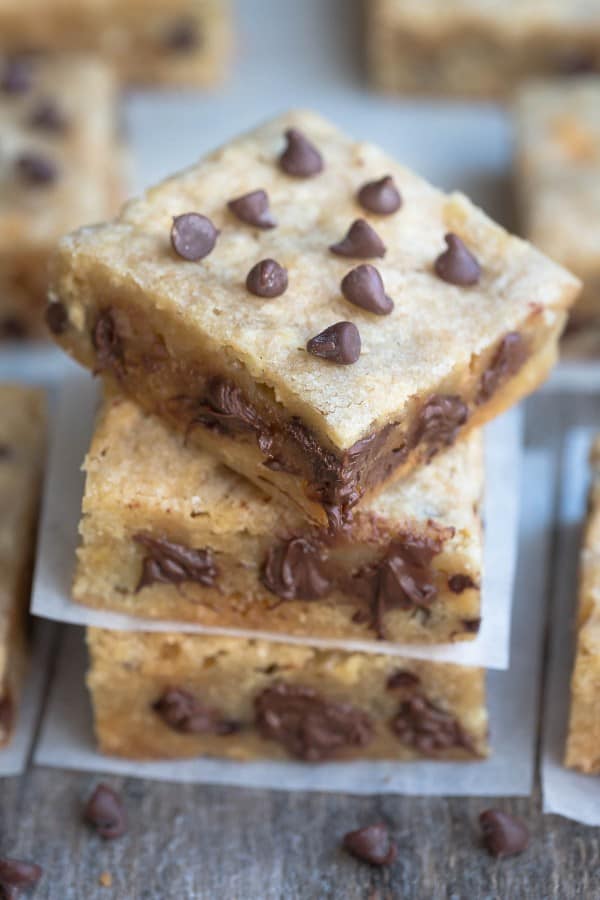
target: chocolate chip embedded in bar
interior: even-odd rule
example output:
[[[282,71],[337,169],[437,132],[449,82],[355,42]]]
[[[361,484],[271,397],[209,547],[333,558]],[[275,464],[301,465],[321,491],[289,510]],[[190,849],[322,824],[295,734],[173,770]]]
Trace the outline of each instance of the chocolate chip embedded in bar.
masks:
[[[513,0],[506,2],[475,2],[467,0],[371,0],[367,5],[367,66],[371,80],[375,87],[392,92],[457,96],[461,98],[509,98],[520,84],[538,78],[552,81],[551,76],[563,77],[584,72],[600,72],[600,27],[596,2]]]
[[[370,144],[354,142],[318,116],[306,112],[283,115],[235,141],[131,203],[114,222],[81,231],[63,240],[56,261],[52,300],[67,309],[68,326],[55,336],[63,348],[180,431],[285,503],[295,502],[306,517],[335,531],[348,522],[355,507],[533,390],[548,374],[568,309],[579,288],[577,280],[519,239],[510,236],[461,195],[441,193]],[[210,225],[210,251],[174,253],[171,244],[172,227],[183,216]],[[122,354],[118,367],[103,365],[94,338],[96,323],[109,312]],[[215,400],[215,384],[243,410],[244,427]],[[156,342],[162,342],[164,354],[153,358]]]
[[[102,752],[137,759],[213,756],[240,760],[289,759],[312,763],[360,759],[406,760],[422,758],[466,760],[488,755],[484,673],[481,669],[395,658],[380,654],[332,651],[257,639],[160,632],[121,632],[87,629],[90,662],[88,682],[94,709],[96,733]],[[405,677],[398,680],[399,667]]]
[[[246,480],[221,465],[213,455],[190,446],[186,439],[121,395],[105,400],[85,463],[86,478],[78,562],[73,588],[74,600],[87,605],[150,618],[193,621],[208,626],[239,628],[304,637],[433,642],[473,638],[480,618],[482,531],[479,510],[483,483],[482,438],[478,431],[357,509],[352,524],[334,534],[307,522],[294,506],[278,506]],[[257,424],[236,392],[219,383],[212,386],[210,404],[195,414],[218,432],[225,427],[241,434]]]
[[[97,221],[113,214],[120,204],[122,151],[116,136],[117,97],[114,73],[98,61],[80,58],[8,58],[0,56],[0,131],[2,135],[2,157],[0,171],[0,339],[15,340],[45,336],[44,314],[48,284],[48,259],[58,238],[68,231],[90,221]],[[52,333],[59,333],[69,320],[54,309],[46,322]],[[0,33],[3,46],[6,33],[1,21],[7,7],[5,3],[0,10]]]
[[[145,2],[122,3],[117,0],[94,0],[92,5],[66,4],[61,0],[30,0],[26,10],[18,0],[4,0],[0,6],[0,32],[3,51],[19,53],[24,47],[38,55],[90,55],[102,58],[116,69],[121,79],[128,83],[147,85],[205,86],[220,82],[229,67],[233,30],[230,0],[154,0],[149,4]],[[0,80],[0,91],[23,92],[30,83],[31,75],[26,65],[18,58],[10,60],[11,66]]]

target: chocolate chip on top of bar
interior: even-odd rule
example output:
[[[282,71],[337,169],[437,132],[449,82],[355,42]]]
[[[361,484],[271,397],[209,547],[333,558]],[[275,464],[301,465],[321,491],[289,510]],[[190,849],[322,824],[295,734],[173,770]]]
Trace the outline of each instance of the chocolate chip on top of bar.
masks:
[[[156,413],[278,498],[297,503],[312,521],[341,528],[365,495],[376,495],[387,481],[403,476],[534,389],[548,374],[568,309],[580,288],[576,279],[521,240],[510,235],[459,194],[445,195],[369,143],[354,141],[311,112],[292,112],[270,121],[129,203],[115,222],[78,232],[61,241],[51,299],[69,310],[69,327],[55,337],[88,367],[101,370],[148,411]],[[122,366],[99,366],[92,334],[99,313],[110,308],[123,351]],[[237,393],[254,427],[239,429],[223,418],[208,395],[214,379],[226,381]],[[518,353],[510,336],[519,335]]]

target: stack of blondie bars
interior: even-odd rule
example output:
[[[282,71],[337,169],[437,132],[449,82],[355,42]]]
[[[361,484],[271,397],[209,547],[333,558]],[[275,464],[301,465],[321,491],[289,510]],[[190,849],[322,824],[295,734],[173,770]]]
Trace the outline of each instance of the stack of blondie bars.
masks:
[[[112,223],[85,228],[60,241],[46,319],[58,343],[103,380],[105,391],[89,453],[74,598],[78,603],[146,618],[198,623],[215,633],[88,630],[90,686],[99,745],[108,753],[140,758],[211,754],[239,759],[291,757],[311,761],[357,758],[476,758],[488,754],[485,674],[479,669],[381,654],[381,643],[472,641],[479,628],[482,557],[481,499],[484,485],[481,426],[535,389],[549,372],[579,281],[523,241],[508,234],[460,194],[444,195],[369,143],[352,141],[312,112],[294,112],[275,119],[133,200]],[[314,647],[316,639],[368,642],[369,652]]]

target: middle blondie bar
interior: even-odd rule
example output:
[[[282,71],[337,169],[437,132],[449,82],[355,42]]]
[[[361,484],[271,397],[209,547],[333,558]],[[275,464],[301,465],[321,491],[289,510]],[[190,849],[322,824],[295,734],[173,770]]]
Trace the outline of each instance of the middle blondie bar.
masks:
[[[495,224],[460,194],[444,195],[370,144],[354,142],[313,113],[291,113],[272,121],[130,203],[114,223],[82,230],[63,240],[57,258],[51,312],[59,342],[78,359],[233,467],[281,499],[295,501],[311,519],[337,530],[363,496],[376,495],[387,482],[424,463],[466,431],[488,420],[538,386],[555,360],[557,340],[579,286],[574,277]]]
[[[357,511],[352,526],[335,535],[309,525],[291,505],[279,505],[206,453],[185,446],[182,437],[120,395],[105,402],[85,465],[87,473],[78,564],[74,585],[74,600],[83,604],[151,618],[192,621],[209,626],[239,628],[299,636],[376,640],[436,642],[473,637],[479,628],[482,536],[479,508],[483,481],[481,436],[479,431]]]

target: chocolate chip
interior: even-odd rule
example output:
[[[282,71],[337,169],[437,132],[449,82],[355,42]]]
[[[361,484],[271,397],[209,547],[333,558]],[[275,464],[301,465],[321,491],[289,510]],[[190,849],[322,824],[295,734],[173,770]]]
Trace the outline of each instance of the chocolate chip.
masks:
[[[199,402],[192,402],[192,418],[188,427],[188,431],[196,425],[202,425],[210,429],[226,434],[243,431],[254,431],[260,439],[263,424],[255,407],[247,401],[241,389],[227,379],[215,376],[206,383],[204,398]]]
[[[164,48],[175,53],[185,53],[190,52],[198,48],[201,43],[201,35],[196,21],[190,18],[183,18],[174,22],[165,32],[162,43]]]
[[[288,284],[288,278],[286,269],[273,259],[264,259],[253,266],[248,275],[246,281],[246,286],[248,291],[256,296],[264,298],[274,298],[280,296],[286,291]]]
[[[366,183],[360,188],[357,194],[357,199],[360,205],[365,209],[370,212],[381,215],[390,215],[397,211],[402,205],[402,198],[395,184],[394,179],[390,176],[385,176],[378,180]]]
[[[113,314],[109,308],[100,312],[92,331],[92,343],[96,353],[96,362],[95,373],[110,372],[118,379],[122,378],[124,371],[124,353],[121,339],[118,332]]]
[[[344,238],[340,241],[330,246],[329,250],[338,256],[361,258],[367,259],[385,256],[386,248],[376,231],[363,219],[355,219]]]
[[[420,610],[427,611],[438,594],[431,565],[433,558],[442,551],[442,542],[430,537],[407,535],[392,542],[383,557],[378,561],[363,568],[356,573],[347,585],[348,590],[362,598],[369,605],[371,624],[380,640],[385,638],[385,614],[392,609],[399,609],[407,611]]]
[[[472,752],[473,748],[470,740],[455,717],[440,709],[421,694],[414,694],[403,700],[389,726],[402,742],[417,749],[421,754],[430,755],[453,748],[463,748]]]
[[[8,60],[5,64],[0,80],[0,90],[13,94],[26,92],[31,88],[33,81],[33,71],[30,61],[24,58],[14,58]]]
[[[54,161],[37,153],[27,152],[16,158],[16,167],[19,174],[23,180],[30,184],[39,186],[48,185],[56,181],[58,177],[58,169]]]
[[[39,102],[32,112],[29,121],[30,126],[36,129],[55,134],[64,134],[68,128],[68,121],[66,116],[52,99],[46,99]]]
[[[20,888],[27,888],[33,886],[38,883],[43,873],[42,867],[32,862],[11,858],[4,858],[0,860],[0,896],[8,900],[16,900],[20,893]]]
[[[102,783],[96,787],[84,810],[84,820],[93,827],[100,836],[105,839],[114,839],[123,835],[127,829],[127,819],[125,810],[119,794],[107,785]]]
[[[212,551],[205,549],[192,549],[181,544],[143,532],[135,534],[133,540],[145,550],[146,554],[142,563],[142,572],[135,592],[156,583],[179,585],[186,582],[194,582],[207,587],[214,587],[218,577],[218,572]]]
[[[68,326],[69,320],[67,310],[65,306],[62,302],[50,302],[46,308],[45,315],[45,321],[50,331],[54,334],[58,335],[64,333]]]
[[[462,621],[465,631],[472,633],[478,633],[480,629],[481,623],[481,618],[474,618],[472,619],[463,619]]]
[[[219,735],[227,735],[238,731],[240,727],[239,723],[222,718],[219,713],[207,706],[189,691],[173,687],[165,690],[162,696],[153,705],[153,709],[169,727],[178,732],[186,734],[202,734],[213,733]]]
[[[476,258],[467,248],[461,239],[453,233],[447,233],[444,238],[447,248],[435,261],[434,269],[439,278],[451,284],[459,286],[470,286],[478,283],[481,275],[481,268]]]
[[[277,224],[270,211],[268,194],[263,190],[259,189],[239,197],[228,202],[228,207],[238,219],[247,224],[263,229],[269,229],[275,227]]]
[[[489,809],[482,812],[479,817],[484,847],[493,856],[499,858],[521,854],[529,845],[529,833],[527,828],[521,820],[505,812],[495,809]]]
[[[476,402],[480,404],[488,401],[498,388],[509,378],[517,374],[529,356],[527,343],[519,332],[510,332],[503,337],[487,369],[482,375],[480,380]]]
[[[442,447],[449,446],[453,444],[460,429],[466,422],[469,416],[468,408],[458,395],[432,395],[423,406],[418,415],[412,439],[412,443],[415,447],[423,443],[427,448],[427,458],[431,459]]]
[[[324,166],[322,156],[316,148],[306,137],[303,133],[293,127],[285,132],[286,147],[279,159],[280,168],[287,174],[296,177],[311,177],[321,172]]]
[[[595,56],[591,53],[586,53],[580,50],[574,50],[571,52],[567,52],[561,55],[556,64],[556,68],[561,75],[574,76],[594,73],[600,69],[600,60],[596,60]]]
[[[197,213],[188,213],[174,217],[171,232],[171,243],[174,250],[181,258],[190,261],[197,261],[204,258],[212,252],[219,233],[211,221],[206,217]]]
[[[307,342],[307,351],[316,356],[340,364],[346,365],[355,363],[360,358],[361,341],[358,329],[352,322],[341,321],[325,329]]]
[[[13,457],[13,448],[9,445],[4,443],[0,443],[0,460],[5,461]],[[11,705],[10,697],[4,697],[0,702],[0,724],[4,721],[2,717],[3,709],[5,708],[3,704],[8,704],[9,708]]]
[[[374,866],[386,866],[393,863],[397,855],[397,847],[390,837],[387,826],[383,823],[376,823],[345,834],[343,840],[343,847],[355,857]]]
[[[20,341],[26,339],[29,331],[27,323],[17,316],[9,315],[0,319],[0,338],[8,340],[16,340]]]
[[[451,591],[456,594],[460,594],[466,590],[476,587],[474,580],[469,575],[463,574],[456,574],[448,577],[448,586]]]
[[[326,573],[323,549],[316,543],[305,538],[296,537],[269,548],[261,573],[261,581],[267,589],[283,600],[313,600],[325,596],[332,588],[331,580]]]
[[[365,746],[372,740],[374,730],[371,719],[365,712],[348,704],[328,702],[312,688],[300,685],[278,682],[265,689],[255,699],[256,727],[263,738],[280,742],[292,756],[311,762],[332,758],[345,749]]]
[[[384,285],[379,271],[373,266],[369,264],[363,264],[351,270],[344,278],[341,283],[341,291],[346,300],[356,306],[379,315],[390,314],[394,307],[393,301],[386,295]]]
[[[399,669],[389,675],[386,684],[386,689],[390,690],[403,689],[412,689],[417,687],[420,683],[420,678],[415,674],[407,670]]]

